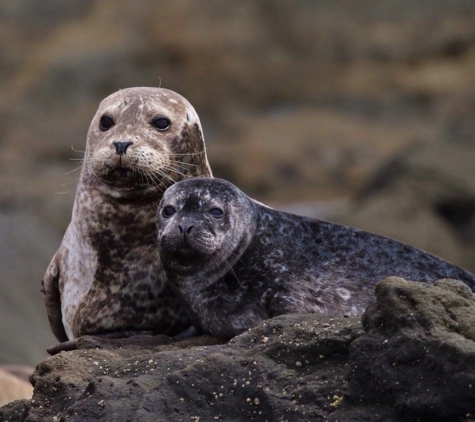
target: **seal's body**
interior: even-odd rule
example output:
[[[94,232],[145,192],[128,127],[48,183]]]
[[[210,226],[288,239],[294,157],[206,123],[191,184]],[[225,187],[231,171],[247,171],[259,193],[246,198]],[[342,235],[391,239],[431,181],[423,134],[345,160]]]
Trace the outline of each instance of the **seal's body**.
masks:
[[[131,88],[116,92],[102,101],[89,129],[86,148],[71,221],[60,247],[48,267],[43,282],[47,312],[53,332],[59,341],[71,340],[85,334],[99,334],[126,330],[171,333],[182,330],[189,324],[166,280],[156,251],[155,222],[156,208],[166,188],[177,181],[189,177],[211,174],[206,156],[203,136],[198,116],[187,100],[172,91],[156,88]]]
[[[223,180],[202,178],[183,181],[172,186],[164,194],[157,216],[159,248],[170,284],[182,300],[196,328],[219,337],[232,337],[268,318],[281,314],[317,312],[333,316],[360,314],[374,297],[374,284],[392,274],[406,279],[431,283],[442,278],[461,279],[475,291],[475,276],[435,256],[397,241],[354,228],[277,211],[258,204],[233,185]]]

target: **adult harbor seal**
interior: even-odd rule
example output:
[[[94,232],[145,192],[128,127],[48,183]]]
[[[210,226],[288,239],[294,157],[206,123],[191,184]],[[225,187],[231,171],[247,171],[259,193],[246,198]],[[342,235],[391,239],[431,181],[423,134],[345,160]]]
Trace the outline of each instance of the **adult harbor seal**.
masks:
[[[375,283],[390,275],[431,283],[441,278],[460,279],[475,291],[475,276],[435,256],[397,241],[357,229],[323,221],[297,216],[267,208],[255,202],[229,182],[218,179],[197,178],[179,182],[168,188],[163,197],[157,215],[157,234],[165,271],[172,287],[183,302],[196,329],[221,337],[232,337],[268,318],[282,314],[318,312],[332,316],[360,314],[374,297],[373,290]]]
[[[52,331],[61,343],[86,334],[112,333],[121,331],[171,333],[184,329],[189,323],[176,298],[166,283],[160,261],[156,255],[155,218],[157,206],[166,188],[177,181],[194,176],[212,176],[207,159],[202,131],[198,115],[187,100],[173,91],[157,88],[130,88],[116,92],[102,101],[91,123],[71,220],[59,249],[54,256],[44,276],[43,287],[47,312]]]

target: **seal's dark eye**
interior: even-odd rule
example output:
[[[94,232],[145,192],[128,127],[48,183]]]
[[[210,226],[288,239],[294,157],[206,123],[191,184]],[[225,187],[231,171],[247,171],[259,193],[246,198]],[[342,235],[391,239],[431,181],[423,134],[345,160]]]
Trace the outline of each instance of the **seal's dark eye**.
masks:
[[[213,208],[208,211],[213,217],[218,219],[223,217],[224,214],[222,209],[217,208]]]
[[[159,117],[161,118],[156,118],[152,121],[152,125],[157,129],[160,131],[164,131],[168,130],[171,124],[170,120],[167,118]]]
[[[101,117],[99,125],[101,131],[107,131],[115,124],[113,119],[110,117],[106,115],[105,115]]]
[[[170,206],[165,206],[162,211],[162,213],[163,217],[168,218],[174,215],[175,213],[176,212],[174,207]]]

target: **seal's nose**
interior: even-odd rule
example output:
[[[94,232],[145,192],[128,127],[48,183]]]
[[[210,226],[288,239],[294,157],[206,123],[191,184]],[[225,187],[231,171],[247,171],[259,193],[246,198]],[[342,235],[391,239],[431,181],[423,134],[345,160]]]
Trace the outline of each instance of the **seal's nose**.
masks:
[[[178,225],[178,227],[180,231],[181,234],[190,234],[191,231],[194,226],[192,225],[186,226],[188,225]]]
[[[128,147],[134,143],[130,141],[125,141],[127,142],[113,142],[114,145],[116,149],[116,153],[119,155],[121,155],[125,154]]]

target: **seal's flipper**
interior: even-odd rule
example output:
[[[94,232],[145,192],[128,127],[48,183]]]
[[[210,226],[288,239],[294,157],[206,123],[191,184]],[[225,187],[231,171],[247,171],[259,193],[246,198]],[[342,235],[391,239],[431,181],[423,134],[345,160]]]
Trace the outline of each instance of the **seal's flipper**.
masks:
[[[60,269],[58,263],[59,250],[54,256],[46,271],[46,272],[42,281],[42,291],[44,294],[44,298],[48,319],[53,333],[60,342],[64,342],[69,340],[62,322],[61,301],[59,287],[59,279]]]

